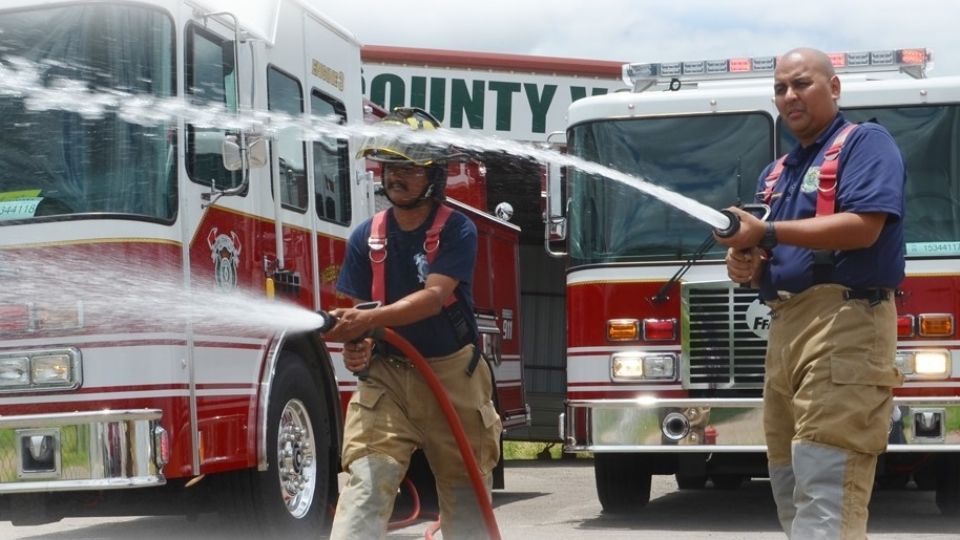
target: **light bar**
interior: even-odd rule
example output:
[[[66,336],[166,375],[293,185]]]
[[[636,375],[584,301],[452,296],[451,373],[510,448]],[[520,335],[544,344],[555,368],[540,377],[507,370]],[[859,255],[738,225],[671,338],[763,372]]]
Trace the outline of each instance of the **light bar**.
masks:
[[[638,63],[624,64],[622,70],[622,80],[636,91],[642,91],[656,84],[670,84],[674,79],[685,82],[768,76],[773,73],[778,57],[763,56],[661,63]],[[916,78],[924,77],[927,64],[932,61],[932,52],[923,48],[828,53],[829,58],[838,73],[892,71],[904,72]]]

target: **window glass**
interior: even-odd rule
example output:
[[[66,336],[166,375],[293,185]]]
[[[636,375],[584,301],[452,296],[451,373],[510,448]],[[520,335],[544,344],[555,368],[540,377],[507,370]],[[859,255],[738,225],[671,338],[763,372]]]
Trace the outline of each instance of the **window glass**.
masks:
[[[570,154],[604,165],[675,192],[718,210],[737,203],[754,201],[757,176],[773,156],[773,119],[762,112],[673,117],[661,117],[595,122],[573,127],[568,148]],[[686,259],[713,233],[711,227],[674,207],[621,182],[571,168],[569,173],[570,213],[570,257],[580,263],[657,261]],[[726,250],[722,246],[713,246],[704,259],[721,259]]]
[[[305,212],[308,203],[305,161],[305,147],[296,127],[288,127],[279,131],[271,147],[279,162],[281,201],[284,207]],[[299,80],[271,66],[268,70],[268,107],[270,111],[283,112],[294,118],[299,118],[303,111],[303,95]]]
[[[138,124],[108,109],[101,114],[81,114],[58,109],[42,110],[30,106],[31,93],[25,88],[23,93],[0,94],[0,117],[6,129],[0,130],[0,224],[32,219],[62,219],[79,215],[118,216],[169,222],[175,218],[177,206],[177,180],[176,122],[172,120]],[[26,69],[21,62],[26,62],[40,73],[40,84],[55,90],[67,81],[97,95],[115,95],[119,92],[164,99],[175,95],[174,33],[171,19],[160,11],[140,6],[91,4],[61,6],[24,10],[8,10],[0,13],[0,60],[8,85],[16,82],[8,74]]]
[[[313,161],[315,184],[315,199],[318,216],[324,220],[348,226],[351,220],[351,206],[348,145],[346,140],[329,137],[325,137],[313,143]],[[343,103],[314,89],[311,95],[311,110],[313,115],[323,117],[335,116],[341,124],[345,123],[346,115]]]
[[[186,48],[186,91],[192,104],[204,107],[214,107],[236,112],[236,75],[233,52],[233,43],[204,28],[190,24],[187,31]],[[213,186],[217,189],[231,189],[242,183],[242,173],[238,171],[229,171],[223,167],[222,144],[226,133],[223,129],[198,127],[187,123],[186,169],[190,178],[197,183]]]

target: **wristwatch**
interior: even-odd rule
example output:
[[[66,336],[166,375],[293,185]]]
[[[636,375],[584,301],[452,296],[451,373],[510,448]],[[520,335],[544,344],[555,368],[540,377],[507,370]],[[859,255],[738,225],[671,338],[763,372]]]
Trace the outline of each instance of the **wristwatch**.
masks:
[[[763,236],[758,245],[762,249],[768,251],[772,250],[778,243],[775,229],[773,221],[766,222],[766,227]]]

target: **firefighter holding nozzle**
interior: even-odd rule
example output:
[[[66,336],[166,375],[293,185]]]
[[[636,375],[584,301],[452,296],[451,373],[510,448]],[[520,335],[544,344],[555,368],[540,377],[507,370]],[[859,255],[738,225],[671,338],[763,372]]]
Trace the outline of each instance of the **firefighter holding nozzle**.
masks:
[[[774,99],[782,120],[800,144],[765,169],[758,180],[758,198],[772,208],[767,223],[734,208],[742,222],[737,234],[717,240],[729,247],[726,260],[729,277],[739,283],[752,283],[773,312],[765,364],[764,423],[771,483],[781,525],[792,539],[865,539],[868,509],[878,455],[886,449],[893,405],[891,388],[902,383],[902,374],[895,368],[896,322],[894,291],[904,277],[904,186],[906,178],[902,156],[888,130],[874,123],[850,124],[837,109],[842,86],[827,55],[814,49],[793,49],[778,59],[774,77]]]
[[[398,489],[415,450],[422,448],[436,479],[443,538],[487,538],[484,521],[455,439],[426,383],[407,358],[388,344],[366,336],[376,327],[390,327],[407,340],[425,357],[446,389],[464,427],[489,492],[492,485],[491,473],[498,461],[502,426],[492,400],[492,374],[476,347],[478,333],[471,291],[477,244],[476,226],[464,215],[445,204],[446,161],[452,157],[451,149],[409,140],[425,130],[438,130],[440,123],[422,108],[397,108],[378,124],[397,131],[366,140],[359,154],[382,164],[382,185],[391,207],[359,225],[351,234],[336,289],[358,302],[379,301],[379,307],[333,310],[338,324],[324,336],[329,341],[344,342],[344,366],[361,377],[346,414],[341,464],[350,477],[339,499],[331,535],[333,539],[384,538]]]

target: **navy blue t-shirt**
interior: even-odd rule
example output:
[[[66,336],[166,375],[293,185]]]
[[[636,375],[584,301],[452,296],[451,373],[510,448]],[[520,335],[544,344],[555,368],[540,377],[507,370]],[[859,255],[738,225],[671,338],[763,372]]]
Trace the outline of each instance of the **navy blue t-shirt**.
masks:
[[[837,199],[837,212],[870,213],[887,213],[887,219],[876,242],[868,248],[835,252],[831,282],[854,288],[896,288],[904,277],[905,255],[903,226],[904,208],[903,193],[906,177],[902,156],[893,138],[885,128],[874,123],[864,123],[857,127],[847,138],[839,157]],[[775,187],[769,220],[779,221],[809,218],[815,216],[819,168],[834,136],[847,122],[839,113],[833,123],[813,144],[805,148],[798,144],[786,157],[783,171]],[[778,289],[798,293],[813,285],[813,250],[782,244],[775,247],[761,284],[761,298],[766,299],[776,298]],[[773,167],[771,163],[761,174],[758,181],[758,199],[762,201],[765,178]]]
[[[434,316],[410,325],[393,328],[406,339],[425,357],[443,356],[454,353],[465,345],[458,340],[449,315],[444,311],[457,308],[475,334],[476,324],[473,312],[472,286],[477,244],[477,232],[475,224],[460,212],[453,211],[447,220],[440,235],[439,249],[432,264],[428,264],[424,244],[427,231],[433,223],[436,206],[423,225],[412,231],[402,231],[393,215],[393,209],[388,210],[385,273],[386,302],[389,304],[423,288],[427,275],[434,273],[447,276],[459,281],[455,293],[459,302]],[[348,241],[344,263],[336,285],[339,292],[361,300],[371,300],[372,272],[368,242],[373,219],[367,219],[353,231]]]

